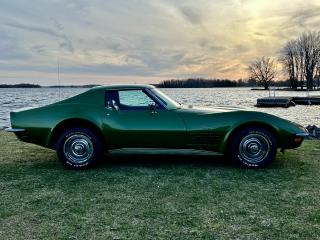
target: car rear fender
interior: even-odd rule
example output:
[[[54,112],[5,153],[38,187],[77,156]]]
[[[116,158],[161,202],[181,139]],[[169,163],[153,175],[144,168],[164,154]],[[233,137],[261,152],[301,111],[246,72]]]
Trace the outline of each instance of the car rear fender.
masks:
[[[62,132],[70,128],[80,127],[87,128],[91,130],[95,133],[96,133],[103,143],[105,146],[105,138],[98,124],[91,121],[87,119],[81,118],[68,118],[70,119],[65,119],[60,122],[54,127],[52,129],[49,136],[48,137],[48,144],[47,144],[49,148],[55,149],[56,144],[59,137]]]

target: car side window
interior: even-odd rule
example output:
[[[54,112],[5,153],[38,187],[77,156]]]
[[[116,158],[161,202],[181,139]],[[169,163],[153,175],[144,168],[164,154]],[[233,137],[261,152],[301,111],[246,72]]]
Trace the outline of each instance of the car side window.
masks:
[[[147,107],[151,104],[155,104],[155,102],[141,90],[125,90],[123,91],[119,91],[119,97],[120,105],[123,105],[131,107]]]
[[[154,105],[158,108],[158,104],[146,93],[142,90],[138,89],[139,90],[113,90],[107,91],[106,98],[107,96],[106,103],[107,107],[111,107],[117,110],[146,110],[150,109],[150,105]]]

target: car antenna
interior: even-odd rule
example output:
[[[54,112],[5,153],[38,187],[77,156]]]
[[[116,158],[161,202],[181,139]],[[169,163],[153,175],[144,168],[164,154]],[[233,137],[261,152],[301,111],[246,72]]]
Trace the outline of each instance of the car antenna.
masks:
[[[60,60],[58,55],[57,65],[59,66],[57,66],[58,74],[58,90],[59,102],[61,99],[61,91],[60,87],[61,89],[60,82]]]

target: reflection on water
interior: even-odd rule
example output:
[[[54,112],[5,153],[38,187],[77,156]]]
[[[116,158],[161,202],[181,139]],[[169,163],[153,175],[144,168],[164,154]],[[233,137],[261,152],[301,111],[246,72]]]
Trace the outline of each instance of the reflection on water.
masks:
[[[255,108],[253,107],[257,98],[269,96],[267,91],[252,91],[248,88],[197,88],[195,89],[162,89],[163,92],[179,102],[185,104],[189,104],[197,106],[204,106],[208,107],[212,106],[227,105],[247,107],[252,107],[257,110],[273,114],[289,120],[294,121],[302,125],[320,125],[320,106],[303,106],[299,105],[294,107],[286,108]],[[58,101],[60,96],[60,100],[73,96],[88,90],[83,88],[62,88],[59,95],[59,89],[51,88],[41,88],[39,89],[0,89],[0,127],[9,126],[9,112],[16,109],[27,107],[37,107],[46,105]],[[306,96],[306,92],[288,92],[283,91],[275,93],[278,96],[289,96],[293,95],[298,96]]]

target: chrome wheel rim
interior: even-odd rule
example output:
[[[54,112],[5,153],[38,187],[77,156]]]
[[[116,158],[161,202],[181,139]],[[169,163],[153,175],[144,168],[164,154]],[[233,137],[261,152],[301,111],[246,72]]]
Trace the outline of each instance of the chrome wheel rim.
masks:
[[[250,163],[254,164],[258,163],[262,161],[267,157],[269,153],[271,148],[270,143],[266,137],[260,134],[250,134],[243,138],[239,145],[239,154],[242,159]]]
[[[85,135],[81,134],[75,134],[70,136],[65,140],[63,148],[64,154],[69,161],[75,164],[82,164],[86,162],[92,157],[93,153],[93,144],[90,138]]]

